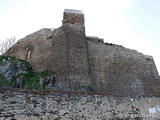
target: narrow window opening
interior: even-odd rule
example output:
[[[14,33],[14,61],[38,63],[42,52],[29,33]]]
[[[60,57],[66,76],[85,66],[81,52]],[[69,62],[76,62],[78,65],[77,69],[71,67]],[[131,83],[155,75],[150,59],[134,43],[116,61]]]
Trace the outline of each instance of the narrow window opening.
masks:
[[[26,50],[26,60],[30,59],[31,57],[31,50],[32,49],[28,48]]]

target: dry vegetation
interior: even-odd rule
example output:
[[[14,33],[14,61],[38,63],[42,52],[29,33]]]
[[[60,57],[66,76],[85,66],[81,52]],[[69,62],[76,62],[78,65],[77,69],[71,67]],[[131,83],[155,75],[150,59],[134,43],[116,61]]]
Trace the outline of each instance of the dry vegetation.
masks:
[[[0,55],[4,54],[11,46],[12,48],[12,46],[16,41],[15,37],[10,37],[12,38],[7,38],[6,40],[0,41]]]

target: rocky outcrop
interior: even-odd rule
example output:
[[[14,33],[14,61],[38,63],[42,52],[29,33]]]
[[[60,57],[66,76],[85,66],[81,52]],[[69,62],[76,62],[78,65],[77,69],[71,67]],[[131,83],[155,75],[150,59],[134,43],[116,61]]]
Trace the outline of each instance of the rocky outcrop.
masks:
[[[53,92],[53,91],[49,92],[45,92],[39,91],[40,92],[26,91],[21,90],[17,91],[17,90],[8,91],[0,89],[0,119],[11,120],[67,120],[71,120],[69,119],[78,120],[133,120],[160,120],[160,98],[154,97],[139,97],[135,98],[127,97],[117,97],[109,96],[97,95],[93,95],[74,93]]]
[[[2,79],[3,77],[9,81],[7,82],[11,82],[14,77],[19,75],[22,74],[26,74],[26,72],[32,69],[31,65],[27,62],[23,60],[19,60],[12,57],[4,56],[0,56],[0,74]]]
[[[155,65],[153,58],[150,56],[145,55],[134,50],[128,49],[121,46],[116,45],[102,42],[104,40],[97,37],[89,37],[85,36],[84,16],[81,11],[71,10],[65,10],[64,15],[63,22],[62,26],[52,31],[51,29],[42,29],[34,33],[27,36],[19,41],[4,54],[6,55],[13,56],[17,58],[27,60],[32,66],[34,71],[40,72],[46,70],[46,69],[50,70],[56,74],[56,78],[55,89],[68,90],[72,90],[86,86],[95,90],[108,92],[113,95],[124,96],[160,96],[160,78]]]
[[[47,70],[42,72],[33,72],[32,67],[29,63],[24,60],[13,58],[15,57],[4,56],[0,56],[0,88],[18,88],[35,89],[41,89],[54,88],[55,79],[55,75],[50,71]]]

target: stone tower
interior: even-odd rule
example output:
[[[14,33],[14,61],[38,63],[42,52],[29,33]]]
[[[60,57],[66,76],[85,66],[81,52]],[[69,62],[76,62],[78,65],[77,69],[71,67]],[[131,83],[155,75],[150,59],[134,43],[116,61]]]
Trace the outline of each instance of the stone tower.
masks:
[[[62,20],[63,24],[68,24],[66,23],[71,24],[75,24],[84,26],[84,16],[83,12],[79,10],[75,10],[65,9],[64,11],[63,18],[63,22]]]
[[[88,57],[88,46],[87,41],[85,35],[84,16],[84,15],[81,11],[75,10],[71,10],[65,9],[64,12],[62,24],[62,27],[60,27],[60,31],[62,32],[58,32],[56,36],[53,38],[54,44],[53,51],[55,58],[53,64],[53,66],[57,67],[57,69],[61,68],[62,71],[58,71],[57,74],[57,79],[61,80],[59,81],[65,81],[59,83],[58,86],[59,87],[63,86],[63,88],[69,84],[72,86],[68,86],[72,89],[77,88],[82,85],[89,85],[91,84],[90,77],[88,73],[89,68]],[[58,61],[62,60],[62,62],[60,62]],[[63,85],[62,86],[63,83],[67,83]],[[59,52],[56,54],[54,53]],[[59,47],[56,46],[61,46]],[[58,56],[56,55],[59,54]]]

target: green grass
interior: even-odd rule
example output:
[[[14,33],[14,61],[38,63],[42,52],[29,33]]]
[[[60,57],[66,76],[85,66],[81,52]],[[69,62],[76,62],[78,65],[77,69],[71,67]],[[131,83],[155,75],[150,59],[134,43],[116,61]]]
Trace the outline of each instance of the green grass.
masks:
[[[4,87],[9,86],[9,82],[5,80],[1,80],[0,83],[0,87]]]
[[[10,61],[15,61],[16,59],[16,58],[8,56],[0,56],[0,64],[3,63],[3,60]]]
[[[26,80],[25,79],[22,83],[22,85],[28,89],[39,89],[40,88],[39,85],[39,78],[38,73],[32,71],[28,71],[25,75],[24,73],[24,76]]]
[[[51,76],[53,73],[53,72],[49,70],[44,70],[46,71],[40,72],[40,75],[43,77]]]
[[[15,77],[13,77],[11,81],[6,80],[6,78],[4,76],[0,75],[0,87],[8,87],[19,88],[20,86],[16,81]]]
[[[27,64],[28,62],[24,60],[20,59],[16,59],[15,57],[8,56],[0,55],[0,64],[4,63],[3,62],[3,60],[10,61],[14,62],[18,60],[19,61],[22,63]]]
[[[90,86],[84,85],[82,86],[81,86],[77,88],[74,89],[76,90],[80,90],[84,88],[85,89],[87,89],[87,91],[96,92],[96,89]]]
[[[3,87],[9,85],[8,81],[7,81],[3,75],[0,75],[0,87]]]

